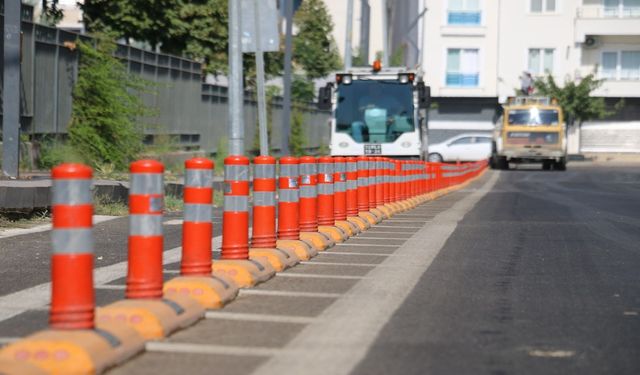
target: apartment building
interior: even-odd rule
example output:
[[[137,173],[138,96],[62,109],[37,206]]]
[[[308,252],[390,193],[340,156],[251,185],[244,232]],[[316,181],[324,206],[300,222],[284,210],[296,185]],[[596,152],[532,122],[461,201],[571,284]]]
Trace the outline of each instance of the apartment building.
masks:
[[[614,103],[621,98],[625,99],[625,108],[611,119],[585,124],[581,134],[571,129],[573,151],[609,151],[618,150],[640,152],[640,0],[386,0],[390,22],[390,51],[405,50],[405,64],[412,66],[420,62],[438,106],[430,112],[430,127],[434,134],[432,141],[437,141],[456,132],[470,130],[491,130],[501,101],[514,94],[521,87],[521,77],[528,72],[535,78],[550,73],[560,84],[566,80],[577,80],[592,72],[606,81],[593,95],[605,97],[608,103]],[[417,39],[422,43],[422,60],[409,52]],[[417,15],[422,15],[422,26],[407,30],[406,25],[413,25]],[[369,0],[370,4],[382,5],[382,0]],[[340,1],[343,8],[346,13],[346,1]]]

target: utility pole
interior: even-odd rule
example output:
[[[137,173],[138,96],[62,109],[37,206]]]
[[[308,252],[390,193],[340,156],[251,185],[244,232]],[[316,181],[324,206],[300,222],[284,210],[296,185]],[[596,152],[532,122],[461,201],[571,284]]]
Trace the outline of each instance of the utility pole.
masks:
[[[289,146],[290,130],[291,104],[292,56],[292,33],[293,11],[293,0],[284,0],[284,10],[286,22],[285,41],[285,52],[284,71],[283,84],[284,88],[283,97],[283,112],[282,137],[281,153],[284,155],[290,155],[290,150]]]
[[[352,36],[353,12],[354,4],[353,0],[348,0],[347,5],[347,17],[346,30],[345,53],[345,70],[351,69],[352,65]]]
[[[228,129],[229,155],[244,155],[244,134],[243,111],[244,100],[243,83],[243,72],[240,31],[241,30],[240,1],[234,0],[228,0],[229,26],[229,48],[228,52],[229,58],[229,110]]]
[[[370,23],[370,6],[368,0],[361,0],[361,14],[360,37],[359,47],[360,51],[360,56],[361,60],[365,62],[365,64],[369,64],[369,45]]]
[[[4,0],[4,63],[2,95],[3,109],[3,134],[2,169],[4,177],[17,178],[19,174],[19,155],[20,107],[19,95],[20,91],[20,60],[21,0]]]
[[[383,58],[382,65],[388,68],[389,64],[389,33],[388,29],[389,25],[388,15],[387,0],[381,0],[382,4],[383,17]]]
[[[257,73],[256,76],[258,111],[259,130],[260,150],[260,155],[265,156],[269,155],[269,143],[267,127],[266,97],[265,92],[265,86],[264,57],[262,49],[260,30],[258,25],[260,25],[259,6],[259,0],[254,0],[254,14],[255,40],[256,48],[255,52],[256,68]]]

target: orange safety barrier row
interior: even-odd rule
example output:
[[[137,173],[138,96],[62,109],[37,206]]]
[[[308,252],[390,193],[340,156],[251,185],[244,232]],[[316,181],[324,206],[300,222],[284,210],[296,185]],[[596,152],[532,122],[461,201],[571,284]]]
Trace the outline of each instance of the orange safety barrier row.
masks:
[[[96,309],[93,284],[92,169],[80,164],[64,164],[52,169],[52,295],[49,317],[50,329],[39,332],[7,346],[0,351],[0,372],[4,374],[31,373],[99,373],[143,350],[145,341],[164,337],[202,318],[206,309],[219,309],[237,296],[238,290],[267,280],[275,274],[363,231],[391,216],[463,186],[487,169],[487,161],[450,164],[365,156],[353,157],[281,157],[278,176],[276,158],[264,155],[254,159],[252,177],[249,158],[236,155],[225,158],[224,205],[220,259],[212,259],[212,208],[214,163],[204,157],[185,161],[184,214],[180,276],[163,283],[162,259],[163,249],[164,165],[154,160],[135,161],[130,167],[128,266],[124,299]],[[251,242],[249,223],[250,209],[253,213]]]

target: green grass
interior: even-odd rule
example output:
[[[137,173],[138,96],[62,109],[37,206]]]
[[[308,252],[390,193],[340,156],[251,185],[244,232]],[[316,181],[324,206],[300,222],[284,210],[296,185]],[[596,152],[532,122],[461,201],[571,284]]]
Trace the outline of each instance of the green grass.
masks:
[[[98,215],[117,216],[123,216],[128,214],[128,205],[122,202],[113,201],[109,196],[103,195],[99,195],[94,198],[94,214]]]

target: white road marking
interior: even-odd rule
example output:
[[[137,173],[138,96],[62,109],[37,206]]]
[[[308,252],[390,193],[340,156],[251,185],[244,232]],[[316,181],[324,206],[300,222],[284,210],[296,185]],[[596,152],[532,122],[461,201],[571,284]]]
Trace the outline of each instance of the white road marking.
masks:
[[[352,237],[349,239],[353,239],[372,240],[389,240],[404,241],[407,239],[405,238],[397,238],[379,237]]]
[[[393,256],[393,254],[383,253],[374,253],[354,252],[347,252],[329,251],[325,251],[323,252],[319,252],[318,255],[352,255],[373,256],[379,256],[386,257]]]
[[[277,273],[276,276],[279,277],[305,278],[331,279],[359,280],[367,277],[361,276],[339,275],[312,274],[302,273],[285,272],[283,273]]]
[[[432,221],[432,219],[426,220],[412,220],[406,219],[408,220],[400,219],[389,219],[384,222],[390,223],[391,222],[410,223],[426,223]]]
[[[10,344],[21,339],[20,337],[0,337],[0,345],[3,345]]]
[[[163,270],[163,273],[168,274],[180,274],[180,270],[165,270],[167,269]]]
[[[416,233],[418,232],[416,231],[411,232],[395,231],[391,231],[387,232],[383,231],[378,231],[372,230],[376,228],[371,228],[370,230],[363,233],[364,234],[399,234],[412,235]],[[368,238],[366,237],[359,237],[362,238]]]
[[[126,285],[113,285],[105,284],[107,285],[103,285],[95,286],[96,291],[97,290],[124,290],[126,289]]]
[[[183,224],[183,220],[181,219],[175,219],[173,220],[169,220],[164,222],[163,224],[166,225],[181,225]]]
[[[22,235],[48,231],[52,229],[52,224],[44,224],[28,228],[15,228],[3,230],[0,230],[0,238],[7,238]],[[111,220],[121,217],[119,216],[93,215],[93,223],[94,225]]]
[[[317,318],[311,317],[282,315],[264,314],[236,313],[220,311],[208,311],[204,314],[206,319],[221,319],[228,320],[251,321],[264,322],[285,323],[306,324],[314,322]]]
[[[387,247],[396,248],[399,246],[397,245],[393,245],[373,244],[361,244],[341,243],[337,243],[336,246],[347,246],[366,247]]]
[[[437,215],[435,219],[423,228],[398,249],[395,253],[406,256],[386,258],[380,266],[369,271],[368,278],[360,281],[318,316],[318,321],[307,326],[279,352],[259,367],[253,375],[283,375],[290,374],[321,375],[329,374],[338,375],[348,375],[364,357],[374,343],[381,330],[409,295],[445,244],[462,219],[493,186],[500,175],[495,172],[479,190],[464,197],[449,209]],[[401,272],[387,266],[402,267]]]
[[[238,346],[210,345],[181,343],[169,342],[150,341],[145,344],[146,351],[153,352],[178,353],[199,354],[229,355],[244,356],[257,356],[266,357],[273,356],[281,350],[279,349],[273,348]]]
[[[306,292],[288,291],[275,290],[253,289],[241,289],[239,292],[240,295],[247,295],[270,296],[300,297],[330,298],[337,298],[341,296],[341,294],[337,293]]]
[[[572,350],[529,350],[528,355],[533,357],[552,358],[565,358],[572,357],[577,353]]]
[[[42,310],[50,303],[51,283],[47,282],[0,297],[0,322],[1,322],[23,313],[29,310]],[[127,268],[127,261],[97,268],[94,271],[94,286],[99,287],[126,276]],[[181,256],[181,247],[177,247],[163,252],[163,265],[179,262]],[[222,237],[218,236],[212,239],[212,246],[216,248],[221,246]]]
[[[422,226],[399,226],[401,225],[395,226],[377,225],[371,228],[390,228],[409,229],[420,229],[424,227]],[[392,232],[395,233],[403,233],[401,232]]]
[[[319,265],[340,266],[344,266],[365,267],[375,267],[379,265],[377,264],[373,263],[350,263],[330,262],[308,261],[303,261],[299,263],[301,264],[310,265]]]

